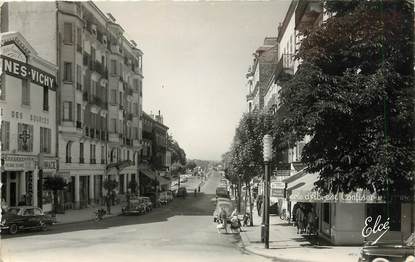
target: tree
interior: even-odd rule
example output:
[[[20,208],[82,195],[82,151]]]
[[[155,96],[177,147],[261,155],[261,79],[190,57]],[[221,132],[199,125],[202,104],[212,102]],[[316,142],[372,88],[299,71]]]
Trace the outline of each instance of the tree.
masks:
[[[193,170],[193,169],[197,167],[197,165],[194,161],[190,160],[191,161],[187,161],[186,168],[187,169]]]
[[[48,176],[45,178],[44,185],[45,189],[53,192],[53,213],[56,213],[58,209],[58,191],[63,190],[64,190],[67,185],[67,184],[64,178],[60,176]]]
[[[348,193],[362,188],[386,197],[396,194],[409,194],[414,178],[414,146],[413,125],[414,121],[413,106],[414,99],[413,54],[413,4],[408,1],[353,1],[325,1],[325,6],[332,15],[318,28],[305,32],[297,57],[302,61],[294,77],[283,84],[281,92],[281,106],[274,120],[274,137],[281,147],[302,139],[307,135],[311,136],[311,140],[303,149],[302,158],[310,172],[319,172],[320,175],[316,185],[322,194],[343,192]]]
[[[175,141],[171,135],[168,135],[167,144],[167,150],[171,152],[171,162],[174,163],[178,162],[182,165],[186,165],[186,156],[185,152],[179,145],[177,141]]]

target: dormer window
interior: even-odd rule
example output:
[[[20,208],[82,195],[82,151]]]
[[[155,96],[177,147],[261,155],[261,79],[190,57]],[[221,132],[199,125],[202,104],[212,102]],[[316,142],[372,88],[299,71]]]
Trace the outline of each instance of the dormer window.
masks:
[[[94,36],[97,36],[97,26],[93,24],[91,24],[91,31]]]

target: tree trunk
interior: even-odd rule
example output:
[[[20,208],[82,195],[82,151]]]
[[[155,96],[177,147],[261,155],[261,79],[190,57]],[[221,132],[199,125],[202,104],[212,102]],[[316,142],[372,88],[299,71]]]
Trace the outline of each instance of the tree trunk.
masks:
[[[247,205],[248,195],[248,189],[247,191],[248,187],[247,182],[245,182],[246,187],[245,192],[244,207],[244,212],[242,213],[246,214]]]
[[[51,213],[56,214],[57,212],[58,207],[57,203],[58,205],[57,201],[58,197],[57,196],[57,190],[53,190],[53,212]]]
[[[250,184],[248,188],[249,192],[249,199],[250,211],[249,209],[250,215],[250,226],[253,226],[253,210],[252,195],[251,188]]]

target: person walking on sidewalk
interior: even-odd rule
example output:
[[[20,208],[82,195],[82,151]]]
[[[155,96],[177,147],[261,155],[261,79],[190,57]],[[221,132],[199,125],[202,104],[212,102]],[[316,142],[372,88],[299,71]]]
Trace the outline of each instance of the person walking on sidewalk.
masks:
[[[227,222],[228,216],[224,208],[221,208],[220,215],[219,213],[219,218],[221,219],[223,227],[224,227],[226,234],[227,232]]]
[[[261,211],[262,201],[262,197],[260,196],[258,196],[257,202],[256,204],[257,208],[258,216],[261,216]]]

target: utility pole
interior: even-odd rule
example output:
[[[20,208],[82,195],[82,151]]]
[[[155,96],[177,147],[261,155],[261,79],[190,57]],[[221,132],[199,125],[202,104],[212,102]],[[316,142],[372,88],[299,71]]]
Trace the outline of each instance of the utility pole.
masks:
[[[263,145],[264,163],[265,167],[264,188],[264,196],[265,194],[264,203],[264,212],[263,216],[264,228],[264,235],[265,248],[269,250],[269,215],[268,208],[269,210],[270,186],[270,163],[272,156],[272,137],[268,134],[264,136],[263,141]]]

